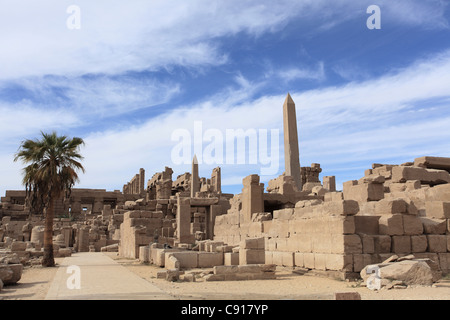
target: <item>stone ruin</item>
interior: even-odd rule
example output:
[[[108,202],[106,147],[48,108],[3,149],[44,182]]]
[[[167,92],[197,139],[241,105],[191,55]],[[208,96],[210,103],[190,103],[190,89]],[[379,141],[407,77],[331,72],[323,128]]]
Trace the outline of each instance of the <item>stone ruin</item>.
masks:
[[[157,276],[173,281],[182,277],[189,282],[202,277],[205,281],[258,279],[274,279],[277,266],[343,279],[366,279],[367,266],[376,265],[382,269],[396,260],[411,261],[421,265],[410,270],[430,268],[433,283],[450,270],[450,158],[434,157],[421,157],[404,164],[373,164],[361,179],[345,182],[342,191],[337,191],[335,176],[318,177],[322,170],[319,164],[314,163],[309,167],[300,167],[294,102],[289,95],[283,105],[285,141],[285,173],[269,181],[266,189],[258,175],[249,175],[243,179],[242,193],[227,194],[221,192],[221,168],[214,168],[210,178],[200,178],[197,158],[193,159],[192,170],[173,178],[173,170],[167,166],[162,172],[154,174],[145,187],[145,170],[141,169],[120,191],[109,192],[101,189],[74,189],[70,199],[58,201],[54,232],[55,255],[63,256],[75,252],[117,251],[120,257],[135,259],[164,268]],[[0,204],[0,256],[25,265],[42,254],[43,221],[40,215],[32,214],[25,204],[25,191],[7,191]],[[402,262],[409,267],[413,262]]]

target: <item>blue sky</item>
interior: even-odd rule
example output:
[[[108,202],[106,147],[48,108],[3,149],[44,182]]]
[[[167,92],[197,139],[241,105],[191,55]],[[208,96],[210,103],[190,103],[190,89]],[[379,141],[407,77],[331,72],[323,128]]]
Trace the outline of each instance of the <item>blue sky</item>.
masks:
[[[339,188],[345,180],[359,179],[372,163],[402,163],[424,155],[450,156],[450,2],[437,0],[361,1],[346,0],[218,1],[207,0],[121,1],[91,0],[15,1],[3,0],[0,20],[0,195],[8,189],[21,189],[21,163],[12,162],[21,140],[38,137],[40,130],[81,137],[87,142],[82,151],[86,171],[77,187],[119,189],[143,167],[149,180],[153,173],[163,171],[165,166],[173,167],[175,177],[190,170],[190,164],[175,164],[171,154],[177,142],[171,139],[173,132],[182,129],[193,133],[195,122],[201,122],[204,130],[215,130],[224,135],[227,129],[282,130],[282,105],[288,91],[296,102],[301,164],[320,163],[323,169],[322,176],[335,174]],[[240,193],[242,177],[259,172],[262,163],[200,163],[200,176],[209,177],[213,167],[222,166],[223,192]],[[379,5],[381,12],[381,29],[369,30],[366,25],[369,5]],[[75,4],[80,10],[80,29],[69,29],[66,22],[73,16],[66,8]],[[264,184],[284,171],[283,142],[279,136],[279,170],[274,174],[260,177]]]

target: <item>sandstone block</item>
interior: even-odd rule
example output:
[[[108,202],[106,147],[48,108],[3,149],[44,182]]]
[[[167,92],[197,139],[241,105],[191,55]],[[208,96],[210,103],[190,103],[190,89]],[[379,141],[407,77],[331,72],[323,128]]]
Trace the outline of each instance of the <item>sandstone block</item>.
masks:
[[[244,249],[241,248],[239,251],[239,264],[241,265],[254,264],[264,264],[265,262],[265,254],[264,250],[260,250]]]
[[[355,224],[355,220],[356,216],[339,216],[337,217],[329,217],[328,222],[328,232],[332,234],[351,234],[355,233],[356,228]]]
[[[318,253],[331,253],[332,251],[334,238],[332,234],[326,233],[322,234],[324,235],[315,235],[311,237],[312,241],[312,244],[313,252]],[[345,248],[339,246],[338,253],[343,253]],[[337,239],[342,239],[343,236],[339,235]]]
[[[310,234],[299,234],[294,236],[296,237],[294,239],[296,245],[295,247],[296,251],[309,253],[313,251],[312,243],[313,244],[312,238]]]
[[[13,270],[6,265],[7,264],[4,264],[0,265],[0,281],[4,282],[3,283],[12,279],[13,275]]]
[[[359,293],[357,292],[338,292],[340,293],[335,293],[334,296],[335,300],[361,300],[361,297]]]
[[[415,236],[411,236],[411,249],[412,253],[421,253],[426,252],[428,245],[427,239],[426,235],[417,235]]]
[[[429,252],[438,253],[442,253],[447,252],[447,236],[445,235],[427,235],[428,246],[428,250]]]
[[[282,252],[281,258],[282,262],[282,265],[288,267],[294,267],[295,263],[294,262],[294,252]]]
[[[443,184],[441,185],[433,186],[433,187],[426,190],[425,199],[427,201],[449,201],[450,197],[450,184]]]
[[[397,166],[392,168],[392,182],[405,182],[408,180],[419,180],[423,184],[428,184],[433,185],[445,183],[450,183],[450,176],[448,172],[444,170],[428,169],[418,167],[402,166]]]
[[[334,242],[331,243],[331,253],[339,253],[337,254],[352,253],[356,254],[358,253],[362,253],[362,244],[360,236],[356,234],[352,234],[350,235],[341,235],[337,236],[337,235],[333,237]],[[314,247],[314,252],[316,251]]]
[[[359,202],[378,201],[384,198],[384,185],[377,183],[366,183],[354,185],[344,184],[344,200],[354,200]]]
[[[213,269],[213,273],[216,274],[227,274],[238,273],[239,271],[239,269],[237,265],[232,265],[234,266],[214,266]]]
[[[339,201],[344,200],[342,192],[329,192],[324,195],[324,200],[325,202],[332,201]]]
[[[15,284],[16,283],[21,279],[23,270],[23,265],[21,264],[9,264],[7,265],[0,265],[0,275],[5,276],[5,278],[0,278],[5,285]],[[12,272],[1,270],[3,269],[8,269],[13,272],[11,273]]]
[[[354,215],[358,213],[359,211],[359,205],[357,201],[351,200],[340,200],[338,201],[324,202],[321,209],[322,213],[321,214],[334,216],[339,215],[345,216],[350,215]]]
[[[304,266],[304,254],[299,252],[295,252],[294,255],[294,266],[301,267],[303,268]]]
[[[204,268],[211,267],[224,264],[224,254],[222,253],[198,252],[198,267],[200,268]]]
[[[314,253],[304,253],[303,255],[304,267],[309,269],[313,269],[315,268],[314,257]]]
[[[258,238],[247,238],[241,241],[240,248],[247,249],[264,250],[265,248],[265,239],[264,237],[260,237]]]
[[[362,243],[363,253],[368,254],[374,253],[375,251],[374,238],[372,235],[360,234],[360,236]]]
[[[378,216],[369,216],[361,215],[363,216],[356,215],[355,217],[354,215],[355,228],[355,232],[353,233],[362,234],[379,234],[379,221],[380,217]]]
[[[391,252],[391,243],[392,239],[391,238],[389,235],[375,235],[373,236],[374,244],[374,252],[377,253],[387,253]]]
[[[326,270],[345,271],[353,271],[353,255],[351,254],[327,254],[326,257]]]
[[[420,218],[416,216],[407,215],[403,215],[403,220],[404,234],[407,235],[419,235],[423,233],[423,226],[422,222]]]
[[[387,198],[381,200],[376,203],[375,208],[375,214],[380,215],[388,214],[405,213],[407,212],[407,204],[404,199],[397,198],[391,199],[393,198]]]
[[[356,254],[354,255],[353,256],[353,271],[355,272],[359,272],[366,266],[372,264],[372,255],[370,254]]]
[[[411,237],[409,236],[392,236],[392,252],[397,253],[411,253],[412,248],[411,247]]]
[[[326,270],[326,260],[327,254],[323,253],[315,253],[314,256],[314,266],[316,270]]]
[[[441,269],[443,274],[445,274],[450,273],[450,253],[439,253],[438,256],[440,258],[438,258],[440,269]],[[435,262],[438,260],[434,260]]]
[[[427,217],[441,219],[450,219],[450,201],[428,201],[425,203],[426,215]]]
[[[396,280],[401,281],[406,285],[431,285],[433,282],[433,273],[431,269],[426,262],[420,261],[409,260],[405,260],[400,262],[390,264],[381,268],[380,269],[380,277],[383,279]]]
[[[131,211],[128,211],[124,213],[124,220],[134,218],[139,218],[141,217],[140,212],[141,211],[135,210]]]
[[[292,208],[285,208],[287,209],[275,210],[273,212],[273,219],[288,220],[292,219],[292,217],[294,213],[294,209]]]
[[[230,266],[233,265],[239,265],[239,253],[229,252],[225,253],[224,254],[224,265]]]
[[[392,215],[384,215],[380,217],[379,222],[379,233],[383,235],[403,235],[404,231],[403,220],[403,215],[401,214],[394,214]]]
[[[27,243],[22,241],[15,241],[11,243],[11,251],[25,251],[27,247]]]
[[[439,157],[423,156],[425,157],[420,157],[415,159],[414,162],[414,166],[428,168],[435,169],[450,170],[450,158],[443,157]]]
[[[198,252],[192,251],[188,251],[184,252],[178,252],[166,253],[166,257],[165,259],[167,262],[167,259],[173,256],[174,257],[178,260],[179,264],[179,268],[197,268],[198,266]],[[166,265],[167,269],[171,267]]]
[[[172,282],[178,281],[179,279],[180,273],[178,269],[174,268],[175,269],[167,269],[166,274],[166,280]]]
[[[420,219],[423,225],[425,235],[426,234],[445,234],[447,229],[447,220],[445,219],[436,219],[425,217],[420,217]]]

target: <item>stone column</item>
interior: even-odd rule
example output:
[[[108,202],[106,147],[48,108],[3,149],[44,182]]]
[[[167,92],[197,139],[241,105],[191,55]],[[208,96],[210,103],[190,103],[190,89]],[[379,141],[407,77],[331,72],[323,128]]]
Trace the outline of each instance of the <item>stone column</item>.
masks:
[[[220,215],[222,209],[221,205],[211,205],[209,209],[209,212],[207,212],[206,223],[206,235],[207,239],[213,239],[214,237],[214,230],[215,220],[216,216]]]
[[[86,226],[81,226],[83,227],[79,228],[77,234],[78,238],[77,240],[78,252],[89,252],[89,235],[90,227]]]
[[[64,226],[66,227],[62,227],[61,233],[63,236],[64,240],[64,244],[66,248],[74,246],[73,245],[73,235],[72,237],[73,230],[71,226]]]
[[[220,194],[221,192],[221,168],[219,167],[215,168],[214,167],[211,178],[211,183],[213,186],[214,191]]]
[[[335,176],[327,176],[323,177],[323,187],[329,191],[332,192],[336,191],[336,185]]]
[[[139,194],[144,194],[145,192],[145,171],[142,167],[139,172]]]
[[[195,154],[193,160],[192,165],[191,184],[191,197],[195,197],[196,192],[199,192],[200,190],[200,185],[198,169],[198,161],[196,156]]]
[[[259,182],[261,178],[255,174],[247,177],[243,179],[242,200],[242,210],[244,222],[250,222],[252,217],[252,213],[257,213],[264,212],[264,203],[263,198],[264,188],[264,184]]]
[[[77,216],[81,214],[81,198],[77,197],[73,197],[71,203],[71,215],[73,216]]]
[[[103,199],[101,198],[95,198],[94,203],[92,210],[92,214],[102,214],[103,206]]]
[[[284,138],[285,175],[293,177],[295,184],[301,192],[302,186],[300,169],[299,152],[297,125],[296,115],[295,104],[290,95],[288,94],[284,103],[283,110]]]
[[[193,242],[194,239],[190,232],[191,218],[190,198],[181,198],[178,194],[177,199],[177,213],[176,217],[177,229],[177,237],[180,243],[188,243]]]

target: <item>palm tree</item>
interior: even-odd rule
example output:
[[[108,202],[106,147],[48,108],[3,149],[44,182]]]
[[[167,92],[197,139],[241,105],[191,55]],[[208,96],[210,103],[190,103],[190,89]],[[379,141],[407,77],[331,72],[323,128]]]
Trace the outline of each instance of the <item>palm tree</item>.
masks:
[[[24,175],[23,179],[23,183],[26,187],[27,197],[30,201],[31,206],[36,210],[45,210],[44,251],[42,266],[47,267],[51,267],[55,265],[53,254],[53,234],[54,202],[63,196],[70,197],[71,189],[78,180],[77,170],[85,171],[80,162],[83,158],[79,153],[80,146],[84,145],[84,141],[80,138],[75,137],[70,139],[65,136],[58,136],[55,131],[50,134],[41,132],[42,138],[33,140],[26,140],[22,142],[17,153],[15,155],[14,161],[21,160],[24,164],[28,164],[23,170]]]

